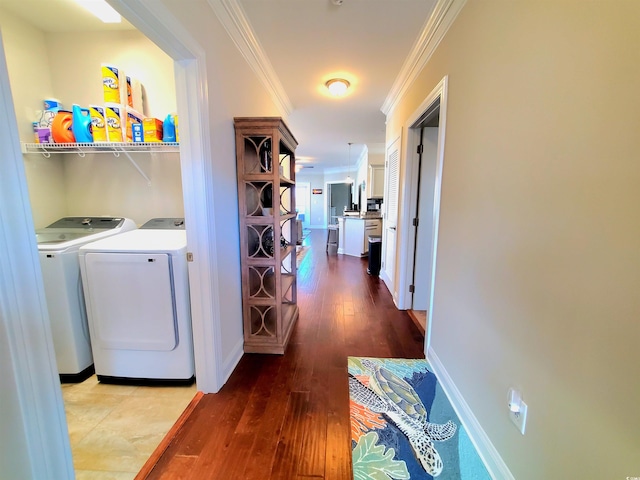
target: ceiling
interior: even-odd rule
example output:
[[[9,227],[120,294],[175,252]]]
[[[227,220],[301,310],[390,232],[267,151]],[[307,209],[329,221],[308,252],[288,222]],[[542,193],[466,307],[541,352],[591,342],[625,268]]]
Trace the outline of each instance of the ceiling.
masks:
[[[339,6],[328,0],[239,0],[253,29],[273,67],[293,107],[287,122],[300,143],[296,157],[300,161],[327,167],[344,167],[349,162],[349,143],[353,143],[350,163],[355,164],[365,144],[371,153],[384,153],[385,131],[385,116],[380,110],[404,62],[433,10],[436,0],[346,0]],[[342,98],[329,97],[323,83],[336,76],[346,78],[352,84],[348,94]]]
[[[106,31],[111,30],[129,30],[134,28],[130,23],[123,19],[121,24],[105,24],[88,11],[79,6],[75,0],[0,0],[0,8],[7,10],[23,20],[46,32]]]
[[[290,110],[287,122],[299,142],[296,157],[300,163],[315,167],[309,173],[329,168],[342,169],[355,165],[366,146],[370,154],[384,154],[385,117],[381,110],[407,57],[416,43],[435,7],[436,0],[345,0],[338,6],[339,0],[224,0],[236,4],[256,39],[282,88],[282,95]],[[74,0],[0,0],[0,6],[45,31],[87,31],[134,28],[127,22],[114,25],[104,24],[76,4]],[[327,80],[336,76],[348,79],[352,86],[345,96],[338,98],[329,96],[323,85]]]

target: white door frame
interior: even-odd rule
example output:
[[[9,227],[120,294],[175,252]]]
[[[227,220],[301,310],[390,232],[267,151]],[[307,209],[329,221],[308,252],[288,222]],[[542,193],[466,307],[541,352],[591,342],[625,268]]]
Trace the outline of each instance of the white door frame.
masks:
[[[223,370],[235,367],[223,364],[221,339],[219,334],[221,321],[217,259],[214,218],[213,179],[207,87],[207,68],[204,51],[197,41],[177,22],[166,8],[152,0],[109,0],[110,4],[141,32],[172,58],[174,63],[178,113],[180,117],[181,155],[181,166],[186,230],[189,241],[189,252],[193,254],[194,261],[189,263],[190,292],[197,388],[206,393],[217,392],[225,382],[229,372]]]
[[[16,447],[17,452],[23,455],[33,478],[74,479],[74,473],[68,434],[45,301],[27,185],[3,48],[0,42],[0,99],[0,154],[3,159],[2,168],[11,174],[1,175],[2,199],[0,206],[0,221],[11,228],[0,228],[0,261],[3,287],[0,291],[0,345],[7,348],[15,377],[3,381],[10,382],[17,392],[19,415],[24,426],[25,448]],[[178,112],[181,118],[181,165],[189,249],[196,260],[189,265],[197,386],[203,392],[218,392],[238,361],[229,358],[222,366],[220,328],[221,318],[213,204],[213,186],[205,56],[201,47],[173,18],[167,9],[153,0],[110,0],[111,4],[131,23],[175,60]]]
[[[398,226],[401,221],[400,214],[400,197],[401,179],[400,172],[402,167],[401,163],[402,149],[402,130],[399,135],[393,136],[394,140],[387,145],[385,153],[385,169],[384,192],[384,209],[382,227],[382,253],[380,277],[383,281],[392,295],[393,302],[398,306],[398,302],[396,296],[396,281],[398,269],[399,246],[398,239]],[[397,142],[398,144],[398,178],[396,187],[397,193],[395,219],[395,224],[389,220],[389,210],[391,206],[389,188],[391,184],[390,177],[392,170],[389,160],[389,153]],[[393,235],[393,250],[392,255],[394,259],[393,267],[389,268],[387,257],[389,253],[389,235]]]
[[[311,218],[310,214],[311,206],[311,182],[296,182],[296,188],[295,192],[298,196],[299,187],[307,187],[308,195],[306,204],[307,206],[307,212],[305,212],[305,220],[303,223],[303,228],[309,228],[311,224],[310,222]],[[297,201],[296,203],[296,207],[300,207]]]
[[[325,185],[326,198],[324,204],[324,229],[328,226],[330,218],[330,211],[329,207],[331,199],[329,186],[337,184],[344,185],[342,184],[346,184],[350,183],[346,181],[335,180],[325,182],[324,187]]]
[[[2,418],[1,425],[16,424],[23,428],[10,432],[0,429],[5,447],[0,454],[0,462],[4,467],[3,473],[13,478],[58,478],[62,480],[75,478],[66,421],[38,255],[33,222],[15,112],[2,41],[0,36],[0,286],[0,347],[3,351],[0,384],[1,416],[10,418]]]
[[[431,288],[429,294],[427,326],[425,337],[425,355],[430,344],[436,269],[440,205],[446,130],[446,122],[448,87],[448,76],[445,76],[431,92],[409,118],[406,123],[407,143],[404,174],[401,179],[402,205],[402,221],[398,228],[399,238],[400,263],[398,273],[398,280],[395,285],[394,294],[399,309],[408,309],[411,305],[411,294],[409,290],[412,280],[415,237],[411,220],[416,215],[417,201],[417,179],[419,174],[416,149],[420,142],[420,129],[417,124],[420,119],[439,98],[440,102],[439,125],[433,209],[432,250],[430,266]]]

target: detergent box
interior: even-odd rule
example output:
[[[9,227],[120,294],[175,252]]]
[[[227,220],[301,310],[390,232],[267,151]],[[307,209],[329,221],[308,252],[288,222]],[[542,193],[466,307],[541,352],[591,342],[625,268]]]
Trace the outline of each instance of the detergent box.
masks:
[[[122,142],[125,140],[126,124],[126,115],[125,108],[122,104],[112,103],[107,103],[105,106],[105,115],[107,130],[107,138],[109,142]]]
[[[112,65],[102,64],[102,77],[104,102],[106,103],[127,104],[127,91],[126,78],[122,69]]]
[[[133,141],[133,135],[132,124],[142,124],[144,116],[132,108],[126,107],[127,120],[126,123],[126,135],[128,143]]]
[[[39,122],[33,122],[33,128],[35,139],[35,143],[52,143],[51,133],[51,129],[48,127],[40,127]]]
[[[145,102],[144,93],[144,88],[142,84],[135,78],[126,77],[130,79],[130,97],[128,97],[129,101],[130,101],[129,106],[141,113],[146,117],[148,113]]]
[[[143,121],[143,128],[144,142],[163,142],[163,122],[156,118],[146,117]]]
[[[107,142],[107,130],[106,123],[105,110],[104,106],[98,105],[90,105],[89,108],[90,113],[93,137],[93,142]]]
[[[132,126],[132,132],[133,142],[136,143],[140,143],[144,142],[143,124],[141,123],[133,123]]]
[[[132,108],[134,107],[133,103],[132,86],[132,80],[130,76],[126,76],[126,81],[127,101],[127,106]]]

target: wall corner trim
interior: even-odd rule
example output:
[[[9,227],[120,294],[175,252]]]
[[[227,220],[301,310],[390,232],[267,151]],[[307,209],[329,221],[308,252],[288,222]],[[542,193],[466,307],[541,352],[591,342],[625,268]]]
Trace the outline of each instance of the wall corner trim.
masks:
[[[381,108],[381,112],[388,116],[393,112],[410,87],[428,62],[466,2],[466,0],[438,0],[432,14],[424,25],[423,29],[406,59],[390,91]]]
[[[264,85],[285,120],[293,110],[293,106],[284,89],[258,39],[247,17],[238,0],[206,0],[245,59]]]
[[[432,348],[429,348],[427,358],[438,380],[461,422],[464,426],[470,438],[488,471],[493,479],[510,480],[515,480],[515,478],[490,440],[446,370],[444,366]]]
[[[226,356],[223,367],[222,366],[221,380],[220,384],[224,385],[230,377],[236,367],[240,361],[244,354],[244,340],[241,336],[241,338],[231,350],[231,353]],[[242,318],[238,321],[242,322]]]

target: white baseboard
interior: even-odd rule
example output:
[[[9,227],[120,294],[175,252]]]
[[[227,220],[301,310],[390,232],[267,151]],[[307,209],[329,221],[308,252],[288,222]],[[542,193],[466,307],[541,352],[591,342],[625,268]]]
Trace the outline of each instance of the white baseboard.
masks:
[[[485,466],[494,480],[515,480],[515,479],[500,455],[479,423],[475,416],[448,374],[445,368],[432,348],[428,349],[427,359],[433,370],[440,384],[469,436]]]
[[[239,342],[236,344],[231,353],[225,360],[221,374],[223,376],[222,380],[221,385],[224,385],[231,375],[233,371],[242,357],[244,353],[243,347],[244,345],[244,340],[242,337]]]

